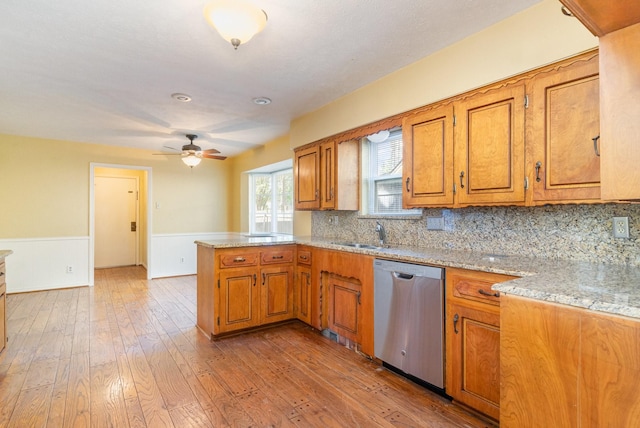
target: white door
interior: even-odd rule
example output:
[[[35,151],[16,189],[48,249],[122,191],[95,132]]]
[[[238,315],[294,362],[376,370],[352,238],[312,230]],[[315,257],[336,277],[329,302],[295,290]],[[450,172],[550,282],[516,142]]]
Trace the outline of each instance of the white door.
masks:
[[[136,265],[137,261],[136,253],[137,247],[137,179],[128,177],[95,177],[94,181],[95,185],[94,195],[95,199],[95,268]]]

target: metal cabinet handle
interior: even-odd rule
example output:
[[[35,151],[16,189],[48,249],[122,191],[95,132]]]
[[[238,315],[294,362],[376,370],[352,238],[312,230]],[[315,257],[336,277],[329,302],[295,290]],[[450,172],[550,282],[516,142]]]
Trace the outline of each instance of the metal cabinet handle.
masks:
[[[498,292],[493,293],[489,292],[484,291],[486,290],[480,289],[479,288],[478,293],[485,296],[497,297],[495,298],[500,297],[500,293]]]
[[[265,274],[264,272],[262,275],[262,284],[264,287],[265,283],[265,279],[266,281]]]
[[[406,182],[406,191],[409,192],[410,192],[409,183],[410,185],[410,177],[407,177]]]
[[[457,314],[455,314],[453,318],[453,321],[454,333],[457,334],[459,333],[457,329],[457,323],[459,319],[459,315]]]
[[[361,293],[359,290],[357,293],[357,304],[360,305],[361,303]]]
[[[247,260],[243,257],[238,257],[234,258],[233,262],[244,262]]]
[[[309,258],[305,255],[300,255],[299,258],[303,260],[307,260]]]
[[[598,156],[599,158],[600,154],[598,144],[598,140],[600,139],[600,135],[596,136],[597,137],[592,138],[592,140],[594,144],[594,149],[596,156]]]
[[[465,175],[464,171],[461,171],[460,174],[460,187],[463,188],[464,188],[464,186],[463,179]]]
[[[274,256],[276,255],[272,256],[272,259],[283,259],[283,256],[282,255]]]
[[[254,272],[253,277],[253,284],[254,288],[256,286],[256,282],[257,278],[256,279],[256,275]]]
[[[540,182],[541,180],[540,176],[539,175],[540,169],[542,165],[540,161],[537,161],[535,165],[536,178],[536,182]]]

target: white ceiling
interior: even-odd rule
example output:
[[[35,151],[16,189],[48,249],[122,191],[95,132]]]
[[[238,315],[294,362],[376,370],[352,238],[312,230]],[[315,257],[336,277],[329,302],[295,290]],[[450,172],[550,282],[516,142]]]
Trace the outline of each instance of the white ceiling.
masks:
[[[254,0],[269,16],[266,29],[236,51],[207,24],[202,13],[206,0],[4,0],[0,1],[0,133],[159,150],[165,145],[178,148],[187,142],[184,133],[199,134],[197,142],[203,149],[216,148],[229,157],[287,133],[290,121],[532,5],[541,0]],[[274,101],[268,106],[255,106],[251,100],[264,95]],[[190,94],[192,102],[182,103],[170,98],[176,92]]]

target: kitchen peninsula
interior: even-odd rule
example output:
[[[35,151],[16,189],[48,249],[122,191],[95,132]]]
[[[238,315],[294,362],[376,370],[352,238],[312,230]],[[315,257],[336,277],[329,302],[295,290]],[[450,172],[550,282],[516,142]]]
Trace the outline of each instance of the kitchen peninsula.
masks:
[[[640,269],[631,266],[495,255],[448,249],[401,246],[383,247],[368,245],[358,247],[324,239],[287,236],[271,237],[247,237],[240,235],[231,239],[198,241],[198,328],[211,338],[271,323],[269,312],[278,313],[273,322],[299,319],[319,330],[327,329],[337,334],[341,342],[373,357],[373,292],[372,261],[377,258],[444,267],[446,272],[463,272],[518,277],[492,286],[499,297],[499,355],[495,355],[495,364],[499,364],[499,414],[483,411],[501,422],[501,426],[520,426],[527,415],[534,414],[569,421],[589,417],[598,422],[614,420],[624,425],[634,413],[628,410],[640,411],[640,399],[632,384],[640,372],[637,362],[640,358]],[[453,336],[452,319],[446,319],[448,340]],[[238,325],[226,330],[222,327],[229,321]],[[539,413],[540,403],[545,403],[545,415]],[[626,396],[626,400],[612,400],[619,396]],[[451,280],[445,287],[455,287]],[[577,413],[578,402],[583,410]],[[447,354],[448,365],[453,358]]]

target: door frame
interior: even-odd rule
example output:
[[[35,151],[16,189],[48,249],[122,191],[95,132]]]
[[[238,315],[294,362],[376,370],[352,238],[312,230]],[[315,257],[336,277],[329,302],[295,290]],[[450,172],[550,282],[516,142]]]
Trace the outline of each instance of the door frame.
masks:
[[[146,232],[147,250],[147,279],[151,279],[152,265],[152,238],[151,233],[153,220],[152,201],[152,167],[113,164],[99,163],[90,162],[90,178],[89,185],[90,189],[89,212],[89,258],[88,262],[89,268],[89,285],[94,286],[95,252],[95,168],[107,168],[137,170],[142,170],[147,172],[147,184],[146,188],[147,206]],[[136,257],[139,258],[138,251]]]

